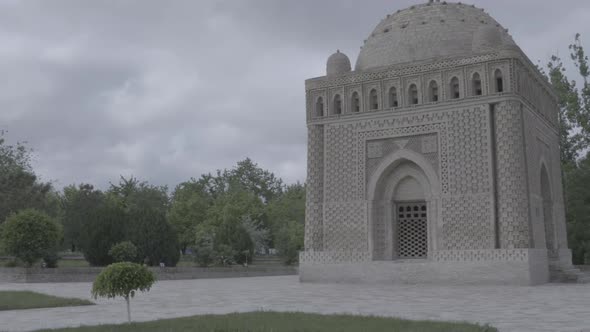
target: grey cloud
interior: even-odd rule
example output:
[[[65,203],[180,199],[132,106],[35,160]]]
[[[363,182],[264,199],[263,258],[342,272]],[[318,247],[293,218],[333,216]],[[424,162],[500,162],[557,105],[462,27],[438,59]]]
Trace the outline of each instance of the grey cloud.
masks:
[[[339,47],[355,61],[362,42],[385,15],[416,3],[410,0],[336,1],[217,0],[201,1],[110,0],[102,1],[59,0],[53,1],[5,1],[0,1],[0,69],[0,129],[9,129],[9,139],[29,141],[36,151],[35,166],[44,179],[54,179],[60,187],[71,183],[90,182],[104,187],[121,175],[130,175],[172,187],[182,181],[219,168],[230,167],[242,158],[250,157],[289,182],[305,180],[306,141],[304,79],[324,75],[326,58]],[[504,25],[533,60],[544,59],[557,50],[564,53],[575,32],[582,32],[589,41],[590,29],[582,18],[590,16],[590,6],[583,0],[555,2],[539,1],[474,1],[478,7],[483,7]]]

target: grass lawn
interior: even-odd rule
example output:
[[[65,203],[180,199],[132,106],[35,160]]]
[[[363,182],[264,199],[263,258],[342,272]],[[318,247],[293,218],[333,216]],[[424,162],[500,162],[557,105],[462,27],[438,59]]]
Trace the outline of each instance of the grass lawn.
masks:
[[[423,321],[411,321],[388,318],[365,317],[342,315],[336,315],[328,316],[312,314],[293,313],[254,312],[240,314],[195,316],[183,318],[162,320],[149,322],[115,325],[105,325],[93,327],[84,327],[42,331],[73,331],[94,332],[117,331],[190,331],[217,332],[313,332],[317,331],[360,332],[379,332],[383,331],[406,332],[498,332],[495,328],[481,326],[465,323],[447,323]]]
[[[89,263],[85,260],[81,259],[62,259],[58,261],[58,267],[90,267]]]
[[[0,310],[16,310],[20,309],[43,308],[73,306],[90,305],[95,304],[86,300],[71,298],[63,298],[27,291],[0,291]]]

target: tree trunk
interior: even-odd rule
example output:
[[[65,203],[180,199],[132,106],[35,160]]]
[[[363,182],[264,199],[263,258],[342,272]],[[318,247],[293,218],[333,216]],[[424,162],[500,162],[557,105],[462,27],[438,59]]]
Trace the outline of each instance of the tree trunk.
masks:
[[[131,323],[130,308],[130,300],[129,296],[126,296],[125,298],[127,306],[128,322],[129,323]]]

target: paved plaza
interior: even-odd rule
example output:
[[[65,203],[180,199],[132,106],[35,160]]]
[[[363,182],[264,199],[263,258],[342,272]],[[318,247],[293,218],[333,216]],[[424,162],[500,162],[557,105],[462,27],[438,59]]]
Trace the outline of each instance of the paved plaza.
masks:
[[[132,320],[142,321],[210,313],[218,314],[262,310],[285,311],[297,311],[328,314],[335,313],[388,316],[411,319],[419,319],[489,323],[504,332],[528,331],[543,332],[579,332],[590,327],[590,284],[550,284],[532,287],[500,286],[457,286],[393,285],[389,286],[336,284],[317,284],[299,283],[297,276],[208,279],[157,282],[149,293],[136,296],[132,301]],[[46,328],[126,322],[125,303],[123,299],[100,300],[93,306],[7,311],[0,312],[0,331],[23,331]],[[91,283],[37,284],[6,284],[0,284],[0,290],[28,290],[66,297],[90,298]]]

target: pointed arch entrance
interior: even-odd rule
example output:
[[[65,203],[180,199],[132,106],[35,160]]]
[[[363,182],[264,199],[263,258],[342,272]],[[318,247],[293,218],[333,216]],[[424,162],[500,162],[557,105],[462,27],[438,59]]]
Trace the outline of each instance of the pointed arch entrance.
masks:
[[[369,178],[367,189],[369,202],[371,206],[369,214],[371,233],[369,241],[373,255],[373,260],[426,259],[431,251],[436,249],[437,238],[436,225],[440,187],[437,174],[428,161],[421,155],[409,150],[401,150],[384,159]]]

